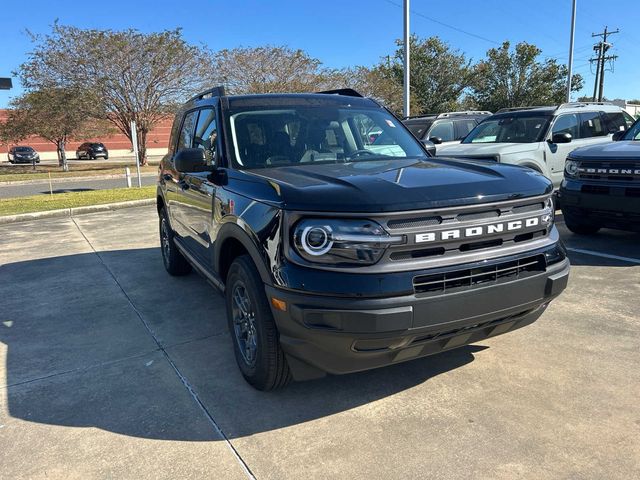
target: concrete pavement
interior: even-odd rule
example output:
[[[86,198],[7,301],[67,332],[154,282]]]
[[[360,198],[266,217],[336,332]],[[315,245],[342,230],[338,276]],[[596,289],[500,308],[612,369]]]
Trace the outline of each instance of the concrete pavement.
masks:
[[[153,206],[69,218],[0,226],[0,358],[0,464],[5,478],[295,478],[527,478],[634,478],[640,475],[640,320],[636,303],[640,290],[640,265],[595,255],[602,252],[640,259],[639,235],[605,230],[600,236],[583,238],[561,231],[569,247],[593,253],[572,253],[573,269],[568,289],[535,324],[518,331],[440,355],[379,370],[291,385],[283,391],[268,394],[255,391],[243,381],[235,365],[222,297],[195,274],[177,279],[165,274],[158,249],[156,215]]]

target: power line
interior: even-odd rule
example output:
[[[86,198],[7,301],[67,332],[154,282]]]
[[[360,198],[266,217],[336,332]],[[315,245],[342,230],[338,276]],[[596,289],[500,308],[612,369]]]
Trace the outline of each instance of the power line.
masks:
[[[410,12],[414,15],[430,21],[445,27],[456,31],[475,38],[491,43],[495,45],[503,45],[501,43],[462,29],[433,18],[411,9]],[[388,3],[400,8],[404,6],[391,0],[384,0]]]

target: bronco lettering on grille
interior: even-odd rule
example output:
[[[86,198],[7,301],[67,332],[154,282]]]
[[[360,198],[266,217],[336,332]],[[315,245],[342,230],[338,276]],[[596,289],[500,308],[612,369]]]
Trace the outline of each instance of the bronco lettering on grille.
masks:
[[[415,243],[421,243],[443,241],[478,237],[500,233],[509,232],[548,225],[550,222],[550,215],[544,215],[523,219],[462,228],[457,228],[432,232],[420,233],[415,235]]]

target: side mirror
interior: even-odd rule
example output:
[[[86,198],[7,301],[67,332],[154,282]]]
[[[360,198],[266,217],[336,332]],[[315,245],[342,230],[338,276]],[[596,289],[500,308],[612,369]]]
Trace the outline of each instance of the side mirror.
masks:
[[[432,143],[436,145],[438,144],[442,144],[443,142],[442,138],[440,137],[433,136],[428,139],[431,143]]]
[[[432,157],[436,155],[436,147],[434,143],[432,141],[428,140],[421,140],[421,142],[423,146],[427,152]]]
[[[212,170],[206,163],[205,153],[203,149],[195,148],[186,148],[178,151],[175,155],[173,159],[174,164],[177,171],[182,173],[189,172],[200,172]]]
[[[619,141],[623,138],[626,133],[626,130],[622,131],[616,131],[614,134],[613,132],[612,141]]]
[[[568,133],[564,132],[565,133],[557,133],[553,134],[551,141],[552,143],[557,144],[566,143],[570,143],[572,140],[572,135]]]

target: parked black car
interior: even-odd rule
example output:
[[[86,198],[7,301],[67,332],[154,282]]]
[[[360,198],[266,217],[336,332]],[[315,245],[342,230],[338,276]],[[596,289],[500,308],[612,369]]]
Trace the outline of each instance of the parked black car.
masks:
[[[403,122],[416,137],[421,140],[430,140],[434,145],[445,144],[451,144],[460,142],[479,123],[490,116],[492,112],[484,111],[462,111],[458,112],[450,112],[438,114],[404,117]]]
[[[572,232],[580,234],[592,234],[604,227],[632,231],[640,231],[640,119],[625,132],[614,133],[614,142],[579,148],[569,153],[565,165],[565,177],[560,187],[559,198],[566,226]]]
[[[157,194],[161,250],[165,268],[172,275],[184,275],[194,268],[225,293],[228,323],[238,365],[247,382],[264,391],[285,385],[292,378],[307,379],[374,368],[422,357],[505,333],[534,322],[566,287],[570,264],[554,224],[551,182],[539,173],[515,166],[431,158],[417,139],[383,106],[348,89],[314,94],[226,95],[221,86],[192,98],[175,117],[168,153],[161,161]],[[381,130],[372,143],[369,132]],[[383,134],[387,138],[382,145],[375,144]]]
[[[24,163],[40,163],[40,159],[39,155],[32,147],[28,146],[15,146],[10,148],[8,152],[8,161],[13,164]]]
[[[79,146],[76,152],[76,158],[81,159],[95,159],[102,156],[105,160],[109,158],[108,150],[103,143],[85,142]]]

